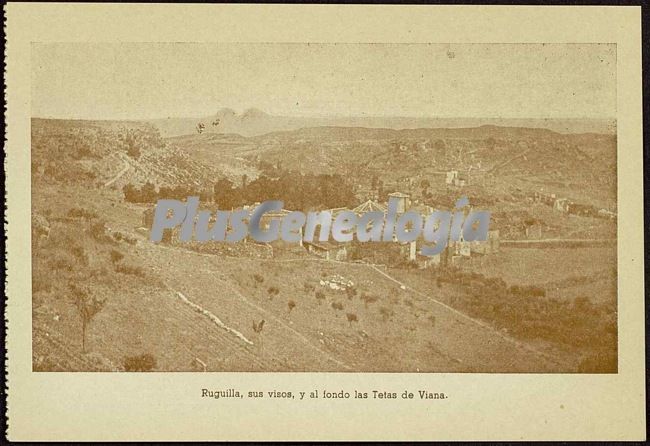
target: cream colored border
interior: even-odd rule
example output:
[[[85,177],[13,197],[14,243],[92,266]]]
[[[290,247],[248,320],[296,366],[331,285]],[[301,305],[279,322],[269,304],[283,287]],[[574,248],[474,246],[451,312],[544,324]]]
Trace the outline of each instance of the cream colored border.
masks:
[[[246,440],[279,439],[454,440],[640,440],[645,438],[642,168],[642,135],[640,7],[324,6],[72,4],[8,4],[7,9],[7,204],[8,334],[9,438],[13,440]],[[306,42],[604,42],[617,44],[618,68],[619,268],[619,373],[615,375],[345,374],[157,373],[153,374],[31,373],[30,238],[30,45],[31,41],[46,42],[73,41]],[[198,398],[201,387],[226,388],[231,386],[240,388],[331,389],[373,388],[397,391],[424,388],[447,392],[452,397],[437,403],[367,400],[328,403],[212,400]]]

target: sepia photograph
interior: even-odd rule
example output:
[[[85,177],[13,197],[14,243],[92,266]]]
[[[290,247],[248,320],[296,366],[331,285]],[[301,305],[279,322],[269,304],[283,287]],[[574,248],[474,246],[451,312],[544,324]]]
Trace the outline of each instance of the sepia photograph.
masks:
[[[642,48],[641,7],[609,6],[254,4],[10,2],[5,8],[5,343],[6,439],[26,442],[191,441],[306,442],[327,441],[637,441],[646,439]]]
[[[565,373],[617,373],[617,269],[616,44],[353,44],[33,43],[31,132],[33,371],[147,371]],[[358,233],[347,243],[329,237],[261,242],[249,236],[235,242],[214,237],[204,242],[180,236],[185,227],[166,225],[155,242],[150,238],[157,200],[185,200],[198,196],[198,210],[211,213],[253,209],[266,200],[281,200],[282,205],[261,217],[262,228],[295,212],[328,212],[334,220],[342,212],[384,214],[393,200],[397,217],[410,211],[425,217],[437,210],[468,212],[476,208],[490,212],[489,228],[482,240],[446,240],[442,252],[423,256],[424,238],[400,242],[396,237],[362,241]],[[233,232],[233,223],[223,220],[223,231]],[[206,224],[220,226],[218,215]],[[454,208],[463,196],[468,205]]]

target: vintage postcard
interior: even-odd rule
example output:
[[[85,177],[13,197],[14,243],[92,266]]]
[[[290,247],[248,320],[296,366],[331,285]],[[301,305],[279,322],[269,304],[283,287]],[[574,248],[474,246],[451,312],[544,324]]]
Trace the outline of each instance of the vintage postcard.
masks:
[[[529,8],[505,7],[8,4],[6,9],[7,297],[8,438],[12,440],[642,440],[645,436],[640,8]]]

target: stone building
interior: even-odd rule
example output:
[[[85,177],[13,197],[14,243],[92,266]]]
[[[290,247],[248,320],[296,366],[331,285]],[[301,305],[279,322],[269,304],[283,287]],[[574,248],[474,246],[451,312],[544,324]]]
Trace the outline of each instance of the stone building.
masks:
[[[499,231],[497,230],[488,230],[488,239],[484,241],[474,241],[470,242],[470,246],[471,252],[486,255],[493,254],[499,252],[500,248]]]
[[[303,245],[308,252],[310,253],[328,260],[345,261],[347,258],[347,248],[345,244],[330,242],[310,242],[304,241]]]

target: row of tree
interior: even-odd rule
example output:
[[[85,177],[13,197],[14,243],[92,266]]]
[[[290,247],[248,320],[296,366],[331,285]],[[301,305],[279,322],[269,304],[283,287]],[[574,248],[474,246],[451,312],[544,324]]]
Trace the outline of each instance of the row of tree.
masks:
[[[324,209],[340,207],[347,207],[355,205],[356,199],[351,185],[343,176],[336,174],[304,174],[287,171],[275,172],[276,176],[272,177],[265,174],[250,182],[244,177],[241,185],[237,186],[231,181],[225,178],[217,180],[211,189],[200,189],[184,186],[169,187],[163,186],[159,188],[149,182],[140,187],[128,183],[123,189],[125,200],[129,202],[142,203],[154,203],[159,199],[184,199],[190,196],[199,196],[201,201],[215,204],[222,209],[237,208],[247,204],[269,200],[282,200],[285,204],[285,208],[295,210]]]

